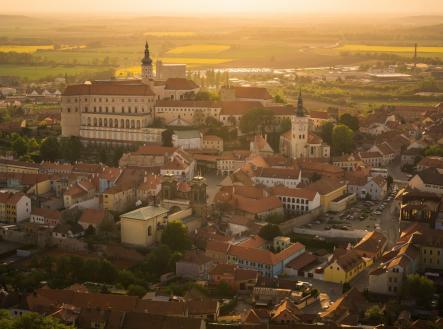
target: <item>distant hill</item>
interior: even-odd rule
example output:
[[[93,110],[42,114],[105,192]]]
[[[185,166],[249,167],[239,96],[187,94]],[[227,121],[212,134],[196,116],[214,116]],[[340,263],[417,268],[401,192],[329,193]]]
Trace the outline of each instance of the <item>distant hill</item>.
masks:
[[[411,16],[401,17],[397,19],[397,22],[404,24],[417,25],[425,26],[430,25],[443,24],[443,15],[419,15],[417,16]]]

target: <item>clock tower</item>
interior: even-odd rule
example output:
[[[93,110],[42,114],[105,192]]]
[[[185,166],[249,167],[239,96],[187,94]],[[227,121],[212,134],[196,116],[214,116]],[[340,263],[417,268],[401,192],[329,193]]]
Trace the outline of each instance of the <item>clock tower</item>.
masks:
[[[302,158],[307,157],[308,151],[307,145],[308,137],[309,121],[309,117],[305,115],[303,105],[302,95],[300,89],[295,116],[292,117],[291,122],[292,129],[291,130],[291,158]]]
[[[144,57],[141,62],[142,76],[142,81],[145,83],[149,83],[153,78],[152,58],[151,60],[150,55],[150,54],[148,42],[146,40],[144,55]]]

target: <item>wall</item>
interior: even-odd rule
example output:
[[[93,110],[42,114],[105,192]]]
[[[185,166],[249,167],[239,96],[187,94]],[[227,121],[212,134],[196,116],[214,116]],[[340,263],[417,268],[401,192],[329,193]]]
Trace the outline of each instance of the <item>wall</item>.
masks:
[[[367,232],[363,230],[357,230],[347,231],[335,229],[327,230],[328,231],[322,230],[305,229],[297,227],[293,227],[293,232],[296,233],[315,236],[317,235],[321,237],[329,238],[334,239],[334,238],[353,239],[360,239],[367,234]]]
[[[301,226],[310,223],[319,217],[319,216],[322,212],[322,209],[323,208],[319,207],[305,214],[291,219],[285,222],[280,224],[279,227],[283,234],[285,234],[293,232],[297,226]]]

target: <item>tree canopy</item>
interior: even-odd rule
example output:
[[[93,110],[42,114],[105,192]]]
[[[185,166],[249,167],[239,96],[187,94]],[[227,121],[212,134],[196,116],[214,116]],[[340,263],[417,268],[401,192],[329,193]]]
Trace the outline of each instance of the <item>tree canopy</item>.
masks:
[[[332,149],[335,155],[336,154],[349,153],[353,151],[354,143],[353,139],[354,135],[352,129],[342,124],[338,124],[340,125],[335,126],[332,133]]]
[[[272,122],[273,114],[271,110],[265,109],[259,108],[261,109],[253,109],[249,111],[241,117],[240,122],[240,128],[243,133],[250,133],[263,132]]]
[[[357,116],[354,116],[348,113],[344,113],[344,114],[340,116],[340,120],[339,121],[340,123],[345,125],[352,129],[354,132],[359,130],[359,121]]]
[[[435,291],[435,287],[433,282],[427,278],[418,274],[412,274],[407,276],[402,288],[402,293],[404,297],[414,299],[418,305],[424,307],[428,307],[432,299],[432,297]]]
[[[80,157],[80,154],[82,149],[82,145],[79,138],[75,136],[70,136],[72,137],[62,138],[60,142],[60,154],[63,158],[64,159],[70,162],[78,161]]]
[[[182,252],[186,250],[190,249],[192,244],[185,225],[177,221],[169,222],[166,227],[162,233],[161,242],[169,247],[173,251],[177,251]]]
[[[5,329],[72,329],[75,327],[65,325],[59,322],[58,320],[51,317],[45,317],[40,315],[36,313],[26,313],[19,317],[13,317],[9,311],[5,310],[0,310],[0,328]]]
[[[270,241],[272,240],[276,237],[281,235],[282,233],[278,225],[272,224],[267,224],[261,228],[258,234],[259,236],[268,241]]]
[[[328,145],[332,145],[332,137],[334,126],[334,125],[332,122],[328,121],[321,126],[320,135],[324,142],[328,144]]]
[[[54,161],[58,159],[60,155],[60,146],[58,141],[56,137],[51,136],[46,138],[42,141],[42,142],[40,146],[40,155],[43,160]]]

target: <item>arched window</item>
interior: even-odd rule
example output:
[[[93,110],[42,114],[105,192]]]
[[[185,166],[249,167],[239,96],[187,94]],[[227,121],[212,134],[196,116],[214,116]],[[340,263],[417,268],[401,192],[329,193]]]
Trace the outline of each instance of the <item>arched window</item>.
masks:
[[[128,118],[126,121],[126,128],[130,128],[130,122]]]
[[[135,128],[135,124],[134,120],[131,120],[131,128]]]
[[[117,129],[118,127],[118,119],[115,119],[114,121],[114,125]]]
[[[100,117],[99,122],[99,127],[102,127],[102,120]]]
[[[112,128],[113,128],[113,121],[111,118],[109,121],[109,127]]]
[[[120,124],[120,128],[125,128],[124,121],[125,120],[121,119]]]
[[[104,121],[104,127],[107,127],[107,122],[108,124],[107,119],[108,118],[105,118]]]
[[[139,129],[140,129],[140,120],[137,120],[137,124],[136,128]]]

